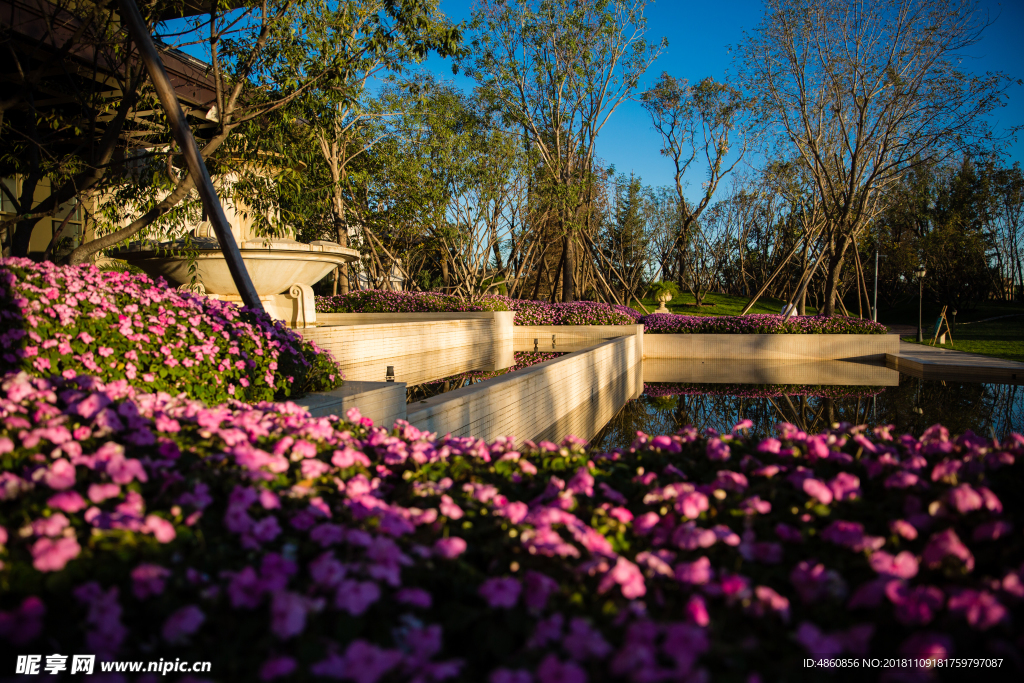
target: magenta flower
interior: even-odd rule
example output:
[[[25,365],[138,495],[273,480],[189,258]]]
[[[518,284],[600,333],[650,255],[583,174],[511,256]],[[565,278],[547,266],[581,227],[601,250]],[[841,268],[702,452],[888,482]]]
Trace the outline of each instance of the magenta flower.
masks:
[[[484,599],[491,608],[511,608],[517,603],[522,589],[520,582],[514,578],[496,578],[485,580],[478,590],[479,595]]]
[[[812,657],[831,657],[840,655],[844,650],[841,638],[826,634],[811,622],[803,621],[799,626],[796,633],[796,638]]]
[[[280,639],[285,640],[300,634],[305,630],[307,613],[311,606],[307,598],[291,591],[282,590],[273,594],[271,604],[271,632]]]
[[[433,602],[431,594],[422,589],[414,588],[404,588],[395,593],[395,599],[400,603],[424,609],[429,609]]]
[[[528,670],[512,670],[501,668],[492,672],[489,678],[489,683],[533,683],[533,676]]]
[[[695,561],[689,563],[685,562],[677,564],[674,571],[676,579],[682,583],[697,585],[703,585],[714,579],[714,571],[711,566],[710,560],[707,557],[703,556]]]
[[[728,460],[731,454],[730,447],[718,437],[713,437],[708,440],[706,448],[706,454],[709,460],[719,462]]]
[[[960,561],[969,573],[974,567],[974,558],[972,554],[959,538],[954,530],[950,528],[943,531],[934,533],[930,538],[926,547],[922,554],[922,559],[926,566],[933,568],[938,566],[948,557],[953,557]]]
[[[170,643],[176,643],[195,633],[206,619],[204,614],[196,605],[188,605],[175,611],[164,623],[162,629],[163,638]]]
[[[991,520],[991,521],[983,523],[973,530],[972,538],[975,542],[984,541],[992,541],[1009,536],[1013,530],[1013,526],[1010,522],[1003,520]]]
[[[56,490],[66,490],[74,485],[76,478],[74,465],[64,458],[61,458],[54,461],[48,469],[44,477],[44,481],[50,487]]]
[[[801,487],[803,491],[823,505],[829,505],[833,500],[833,494],[829,486],[818,480],[813,478],[807,478],[802,481]]]
[[[381,649],[361,639],[357,639],[350,644],[346,650],[344,657],[344,670],[349,678],[358,683],[376,683],[389,671],[397,666],[401,662],[402,656],[398,651]]]
[[[52,496],[46,503],[50,508],[69,513],[76,513],[86,508],[87,504],[80,494],[74,491],[63,491]]]
[[[442,538],[437,540],[434,545],[434,554],[445,559],[454,559],[463,553],[467,549],[467,544],[465,540],[459,537],[451,537],[447,538]]]
[[[913,635],[902,644],[899,651],[901,655],[913,658],[946,660],[953,652],[952,638],[945,634],[930,632],[918,632]]]
[[[282,655],[273,657],[264,662],[260,669],[260,680],[267,681],[287,676],[294,672],[297,667],[297,663],[295,659],[291,657]]]
[[[907,551],[902,551],[895,556],[883,551],[875,551],[868,560],[873,568],[879,575],[901,579],[910,579],[918,574],[918,561],[914,555]]]
[[[890,530],[894,533],[908,540],[913,540],[917,538],[918,532],[914,526],[906,521],[901,519],[898,519],[890,522]]]
[[[707,496],[702,493],[694,491],[681,496],[676,500],[675,507],[676,511],[686,518],[695,519],[699,517],[700,513],[709,509],[709,502]]]
[[[156,515],[148,515],[145,519],[145,530],[152,534],[161,543],[168,543],[176,538],[176,532],[173,525],[168,521]]]
[[[902,581],[891,581],[886,586],[886,594],[890,601],[895,604],[895,618],[903,624],[927,624],[932,620],[937,612],[943,605],[945,597],[942,591],[933,586],[917,586],[909,589]]]
[[[701,627],[706,627],[710,621],[709,615],[704,598],[698,594],[690,596],[684,609],[685,614],[689,622]]]
[[[963,614],[970,625],[974,628],[980,630],[986,630],[1008,618],[1009,614],[1005,607],[989,592],[970,589],[957,589],[948,601],[948,608],[952,613]]]
[[[951,506],[962,514],[981,509],[984,505],[984,500],[979,492],[975,490],[968,484],[964,483],[955,487],[948,492],[947,498]]]
[[[464,513],[460,506],[455,503],[451,497],[446,494],[441,496],[441,502],[439,506],[440,513],[452,520],[456,520],[462,518]]]

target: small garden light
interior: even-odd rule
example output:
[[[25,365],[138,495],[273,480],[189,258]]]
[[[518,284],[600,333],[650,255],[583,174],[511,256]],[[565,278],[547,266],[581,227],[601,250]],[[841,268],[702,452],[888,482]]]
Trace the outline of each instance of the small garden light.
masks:
[[[386,369],[386,378],[385,378],[387,382],[395,382],[395,377],[394,366],[387,366]]]
[[[917,332],[917,343],[923,343],[923,280],[927,272],[925,268],[921,266],[914,273],[919,280],[920,285],[919,300],[919,320]]]

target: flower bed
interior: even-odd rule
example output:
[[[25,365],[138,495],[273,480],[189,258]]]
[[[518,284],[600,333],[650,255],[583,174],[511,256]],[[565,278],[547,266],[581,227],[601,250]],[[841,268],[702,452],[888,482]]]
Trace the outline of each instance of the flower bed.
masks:
[[[268,316],[228,303],[174,290],[163,281],[121,272],[102,272],[94,266],[64,267],[22,259],[0,260],[0,316],[4,330],[0,335],[0,372],[18,368],[40,376],[60,375],[66,378],[89,374],[108,382],[121,379],[152,392],[184,393],[213,405],[234,398],[247,401],[272,400],[310,391],[325,391],[341,385],[341,373],[330,355]]]
[[[397,313],[420,312],[461,312],[506,311],[510,310],[504,297],[485,297],[472,301],[436,292],[396,292],[377,290],[362,290],[340,295],[315,297],[316,312],[325,313]]]
[[[546,361],[565,355],[565,353],[553,352],[513,352],[514,362],[510,367],[495,371],[485,371],[481,370],[469,371],[434,380],[410,387],[410,395],[409,402],[419,401],[464,387],[469,379],[470,385],[504,376]]]
[[[162,395],[138,395],[123,381],[32,379],[23,374],[4,377],[0,397],[0,637],[11,654],[91,652],[106,660],[211,660],[210,679],[223,680],[485,681],[489,683],[791,679],[806,657],[998,657],[1008,672],[1019,649],[1024,577],[1020,497],[1024,436],[1002,444],[970,434],[952,438],[938,424],[919,438],[842,426],[817,436],[780,424],[777,439],[747,440],[742,422],[731,434],[644,436],[622,453],[589,454],[571,438],[562,445],[434,437],[402,424],[392,432],[370,427],[353,411],[348,422],[310,418],[292,404],[206,406]]]
[[[877,395],[885,391],[885,387],[821,385],[788,385],[776,384],[768,385],[734,384],[709,385],[705,383],[644,383],[644,394],[651,397],[665,397],[679,395],[723,395],[747,398],[773,398],[787,396],[816,396],[832,398],[869,397]]]
[[[787,320],[781,315],[758,314],[743,316],[689,316],[673,314],[652,314],[642,318],[646,334],[887,334],[887,327],[869,320],[840,316],[792,316]]]

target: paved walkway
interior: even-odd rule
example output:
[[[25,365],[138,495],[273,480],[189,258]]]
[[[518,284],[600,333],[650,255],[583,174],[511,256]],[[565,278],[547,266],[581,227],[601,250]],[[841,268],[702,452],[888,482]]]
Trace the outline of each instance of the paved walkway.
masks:
[[[913,376],[925,379],[936,379],[958,381],[982,381],[1019,384],[1024,384],[1024,363],[964,352],[910,343],[901,341],[899,356],[887,355],[887,366]]]

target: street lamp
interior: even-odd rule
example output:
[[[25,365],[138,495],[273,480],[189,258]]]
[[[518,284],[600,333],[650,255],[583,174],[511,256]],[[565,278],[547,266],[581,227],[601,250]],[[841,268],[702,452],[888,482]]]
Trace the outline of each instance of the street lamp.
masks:
[[[917,333],[917,342],[919,343],[923,342],[923,279],[926,274],[926,270],[922,265],[915,273],[919,280],[920,285],[919,298],[919,319]]]

